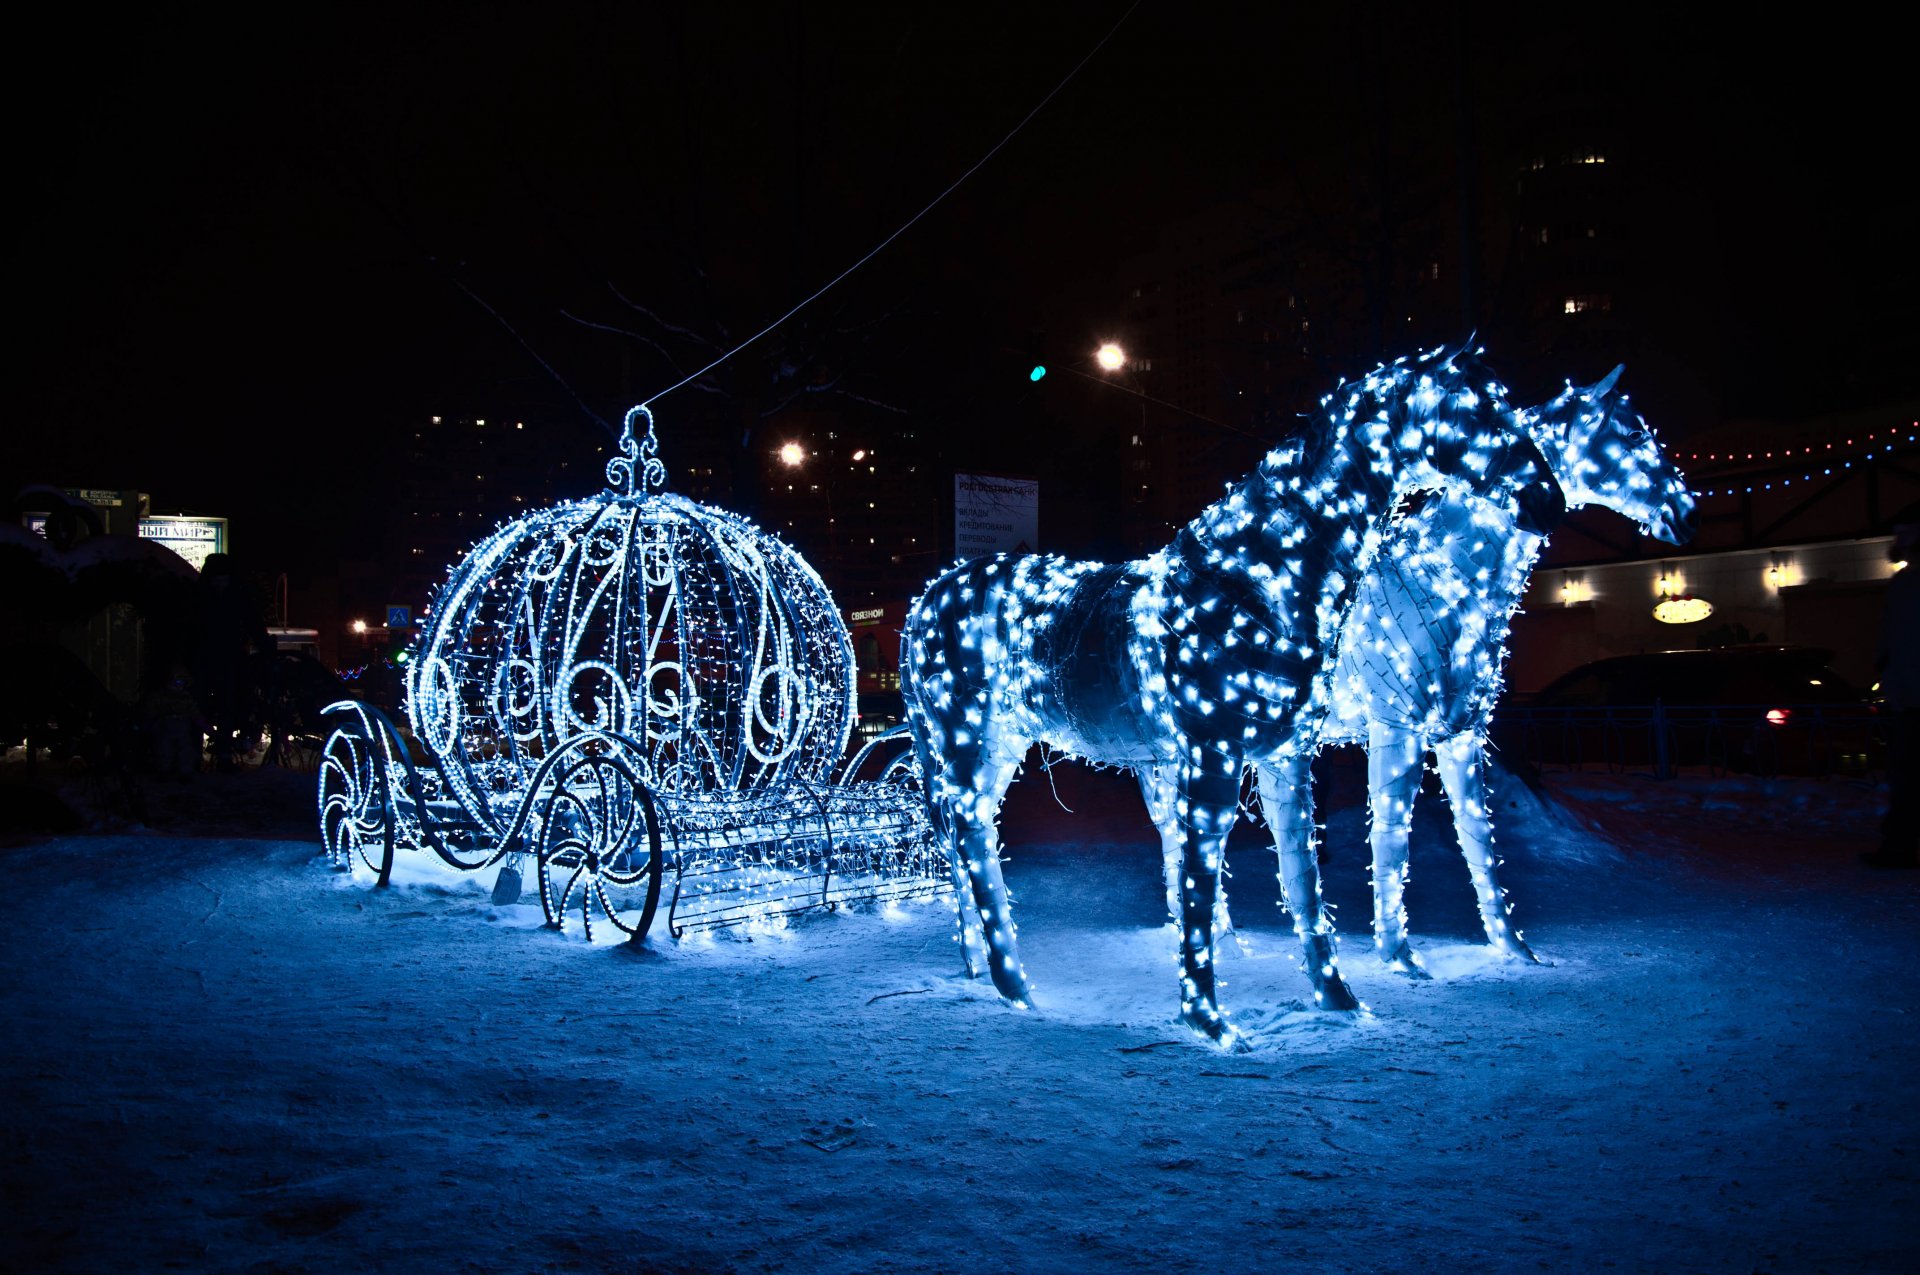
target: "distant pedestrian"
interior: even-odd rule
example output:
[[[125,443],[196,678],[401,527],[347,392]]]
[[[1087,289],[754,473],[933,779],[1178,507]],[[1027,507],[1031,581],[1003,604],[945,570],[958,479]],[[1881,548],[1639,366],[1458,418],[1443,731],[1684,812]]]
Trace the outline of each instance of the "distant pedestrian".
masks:
[[[1890,792],[1878,849],[1861,856],[1871,867],[1912,869],[1920,865],[1920,559],[1920,504],[1905,509],[1897,520],[1889,558],[1906,565],[1897,570],[1888,587],[1885,598],[1878,670],[1888,751],[1887,774]]]

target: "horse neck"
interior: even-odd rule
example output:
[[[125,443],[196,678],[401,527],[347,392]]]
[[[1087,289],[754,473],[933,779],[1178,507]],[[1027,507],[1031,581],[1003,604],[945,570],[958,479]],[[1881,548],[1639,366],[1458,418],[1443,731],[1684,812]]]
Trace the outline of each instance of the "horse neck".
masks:
[[[1490,501],[1435,501],[1409,515],[1385,551],[1392,554],[1411,553],[1421,548],[1444,555],[1445,565],[1418,566],[1408,573],[1423,583],[1440,570],[1448,570],[1470,586],[1485,589],[1475,605],[1491,624],[1503,625],[1519,605],[1546,539],[1521,528],[1514,514]]]
[[[1195,576],[1243,572],[1259,585],[1260,604],[1272,628],[1318,650],[1352,594],[1352,587],[1377,545],[1379,531],[1398,494],[1384,476],[1374,469],[1376,457],[1356,440],[1329,430],[1325,436],[1276,449],[1264,463],[1190,523],[1175,547],[1176,555]]]

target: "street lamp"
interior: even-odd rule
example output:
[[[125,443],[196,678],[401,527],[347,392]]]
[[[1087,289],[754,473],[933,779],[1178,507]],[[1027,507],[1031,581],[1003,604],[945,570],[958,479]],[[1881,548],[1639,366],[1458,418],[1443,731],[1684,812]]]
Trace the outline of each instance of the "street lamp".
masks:
[[[1127,361],[1124,351],[1117,343],[1107,342],[1099,347],[1095,355],[1096,361],[1103,370],[1110,372],[1118,371],[1126,366]]]
[[[797,442],[788,442],[781,447],[778,454],[780,460],[789,467],[797,467],[803,463],[806,455],[804,448]]]
[[[352,631],[356,634],[365,634],[368,629],[368,623],[363,619],[355,619],[351,625]]]

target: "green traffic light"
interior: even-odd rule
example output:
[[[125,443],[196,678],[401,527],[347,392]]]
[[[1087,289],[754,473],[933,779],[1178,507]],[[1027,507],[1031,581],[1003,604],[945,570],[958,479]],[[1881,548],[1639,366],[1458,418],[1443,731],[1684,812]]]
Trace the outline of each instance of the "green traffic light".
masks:
[[[1030,373],[1030,381],[1037,382],[1044,378],[1047,373],[1047,368],[1043,365],[1035,365]]]

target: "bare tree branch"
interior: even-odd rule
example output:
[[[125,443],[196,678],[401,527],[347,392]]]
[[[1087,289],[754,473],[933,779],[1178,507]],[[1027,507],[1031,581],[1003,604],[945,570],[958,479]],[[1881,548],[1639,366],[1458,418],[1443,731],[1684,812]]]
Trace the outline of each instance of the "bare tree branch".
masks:
[[[606,286],[618,300],[668,331],[699,343],[715,353],[721,352],[722,348],[695,330],[668,322],[646,307],[628,298],[610,281],[606,281]]]

